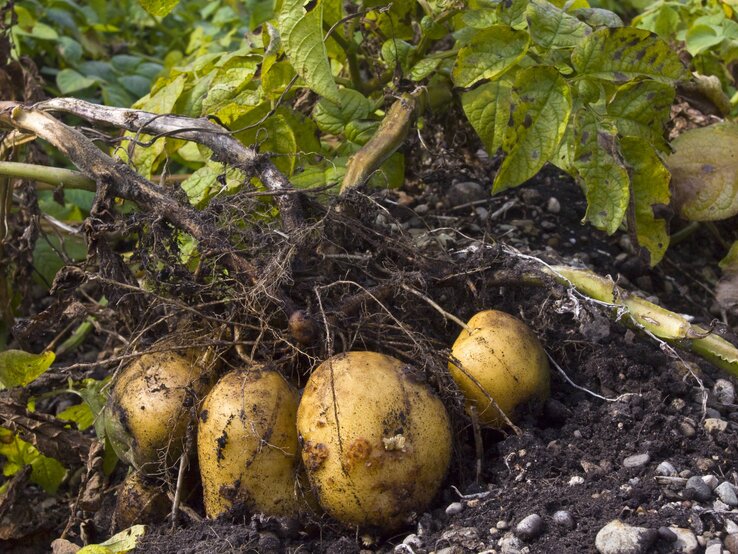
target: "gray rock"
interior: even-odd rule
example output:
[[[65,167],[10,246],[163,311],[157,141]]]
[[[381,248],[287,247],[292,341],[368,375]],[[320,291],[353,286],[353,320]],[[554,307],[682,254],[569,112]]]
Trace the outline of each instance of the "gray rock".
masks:
[[[729,535],[732,534],[738,534],[738,524],[733,521],[734,520],[728,519],[726,517],[724,527],[725,533]]]
[[[735,387],[728,379],[719,378],[715,383],[713,387],[713,393],[717,401],[721,404],[726,405],[730,405],[735,403]]]
[[[644,554],[655,541],[658,534],[655,530],[641,527],[631,526],[619,520],[613,520],[601,529],[597,534],[595,541],[595,545],[599,554]]]
[[[677,536],[677,540],[672,545],[673,551],[676,552],[686,554],[695,554],[699,551],[700,547],[695,534],[689,529],[675,527],[671,527],[671,529]]]
[[[403,540],[402,544],[409,546],[414,549],[422,548],[423,544],[422,539],[418,535],[414,534],[410,534]]]
[[[451,546],[449,547],[444,547],[434,552],[437,554],[463,554],[466,552],[465,551],[462,547],[458,546]]]
[[[544,523],[542,518],[537,514],[531,514],[519,522],[515,528],[514,533],[520,538],[526,541],[529,541],[536,538],[542,534],[544,529]]]
[[[428,204],[418,204],[414,209],[415,213],[420,214],[418,215],[423,215],[429,212],[429,208],[430,209]]]
[[[671,463],[667,461],[663,461],[657,466],[655,471],[657,475],[666,476],[676,476],[678,473],[675,467]]]
[[[458,206],[481,200],[486,199],[490,196],[479,183],[468,181],[466,182],[459,182],[452,185],[447,192],[447,197],[451,206]]]
[[[722,544],[719,542],[708,545],[706,548],[704,554],[722,554]]]
[[[575,526],[575,522],[570,512],[563,510],[559,510],[553,514],[552,519],[555,524],[567,529],[573,529]]]
[[[460,513],[464,510],[464,504],[460,502],[454,502],[449,504],[445,510],[446,515],[451,516],[456,515]]]
[[[706,501],[710,499],[712,495],[712,491],[700,476],[693,476],[688,479],[684,491],[685,497],[700,501]]]
[[[660,539],[666,542],[671,543],[675,542],[678,537],[670,528],[662,526],[658,530],[658,535]]]
[[[705,483],[713,490],[718,486],[719,482],[718,478],[714,475],[710,474],[708,475],[703,475],[702,478]]]
[[[509,529],[510,525],[511,524],[507,521],[503,520],[499,520],[496,524],[496,528],[499,530],[504,530]]]
[[[690,438],[695,436],[696,432],[695,428],[689,423],[685,421],[679,422],[679,427],[682,433],[685,437]]]
[[[727,550],[732,554],[738,554],[738,533],[733,533],[726,536],[724,540],[724,545]]]
[[[501,554],[521,554],[524,547],[523,542],[517,537],[511,534],[507,534],[499,540],[498,545],[500,549]]]
[[[627,468],[639,468],[643,467],[649,463],[650,457],[648,453],[643,453],[629,456],[623,460],[623,466]]]
[[[560,203],[558,199],[554,197],[549,197],[546,208],[548,212],[556,214],[560,213],[561,207]]]
[[[722,419],[716,418],[706,418],[704,422],[704,428],[708,433],[723,432],[727,429],[728,422]]]
[[[719,485],[715,488],[715,492],[722,502],[726,504],[731,507],[735,507],[738,506],[738,495],[736,495],[736,491],[730,483],[725,481]]]
[[[484,548],[484,543],[480,540],[477,528],[475,527],[463,527],[461,528],[451,529],[442,533],[442,539],[451,545],[457,545],[467,549],[477,551]]]

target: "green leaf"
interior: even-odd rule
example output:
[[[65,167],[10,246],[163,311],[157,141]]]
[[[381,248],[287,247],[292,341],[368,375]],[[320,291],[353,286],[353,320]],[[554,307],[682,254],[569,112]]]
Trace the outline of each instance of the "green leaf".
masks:
[[[625,26],[622,20],[618,15],[611,11],[605,9],[595,8],[580,8],[572,12],[572,14],[593,28],[600,27],[608,27],[615,28]]]
[[[330,99],[336,103],[340,103],[340,97],[337,86],[333,78],[325,44],[323,40],[322,21],[322,2],[318,1],[311,11],[307,12],[303,9],[304,0],[283,0],[278,16],[278,25],[286,55],[292,63],[295,70],[305,81],[310,88],[318,94]]]
[[[337,104],[328,99],[323,98],[317,102],[313,110],[313,119],[323,132],[338,135],[342,133],[346,124],[353,121],[366,119],[372,111],[372,103],[361,93],[352,89],[340,89],[341,103]]]
[[[676,32],[681,22],[681,18],[677,10],[670,6],[666,5],[662,5],[657,9],[647,11],[633,19],[632,25],[655,33],[666,40],[672,37]]]
[[[564,79],[554,68],[546,66],[534,66],[525,69],[518,74],[515,81],[511,116],[503,140],[503,149],[506,155],[494,180],[493,191],[496,192],[519,185],[535,175],[558,151],[559,144],[566,130],[572,107],[572,100],[570,87]]]
[[[410,70],[408,74],[408,78],[416,82],[423,80],[434,73],[443,61],[441,58],[424,58],[417,62]]]
[[[725,38],[719,27],[703,24],[698,24],[690,27],[687,31],[685,38],[685,46],[690,55],[695,56],[702,52],[711,48],[721,43]]]
[[[25,466],[30,465],[32,469],[30,478],[32,482],[39,485],[49,494],[55,494],[66,474],[66,470],[57,460],[44,456],[31,444],[23,440],[7,429],[0,428],[0,456],[6,457],[3,466],[3,475],[10,476],[22,470]]]
[[[406,41],[394,39],[389,39],[382,44],[381,51],[382,57],[389,67],[393,68],[397,65],[399,65],[403,72],[408,73],[410,58],[414,50],[414,47]]]
[[[481,138],[488,153],[493,156],[502,146],[503,139],[510,117],[510,109],[512,105],[512,84],[504,78],[499,80],[484,84],[461,95],[462,106],[467,118],[476,132]]]
[[[33,264],[36,272],[34,276],[39,283],[47,287],[51,285],[56,274],[65,264],[67,259],[73,262],[84,260],[87,255],[87,248],[84,239],[76,235],[64,237],[63,243],[58,235],[48,235],[36,242],[33,253]]]
[[[738,241],[734,241],[731,245],[729,251],[723,259],[719,263],[719,267],[724,271],[734,271],[738,270]]]
[[[291,179],[294,186],[303,189],[308,188],[323,187],[330,184],[337,184],[341,182],[345,174],[346,168],[347,158],[343,157],[336,157],[329,161],[323,160],[317,164],[308,166],[298,173],[294,174]]]
[[[496,79],[520,61],[526,53],[528,49],[530,37],[526,31],[518,31],[506,25],[496,25],[485,30],[477,32],[469,44],[460,49],[452,74],[455,86],[468,87],[483,79]]]
[[[533,0],[528,4],[527,14],[531,37],[534,43],[543,48],[571,48],[579,44],[586,34],[591,30],[589,26],[548,2],[544,0]]]
[[[260,57],[252,55],[240,55],[236,56],[230,56],[219,63],[216,72],[209,85],[207,93],[202,103],[202,114],[213,113],[223,106],[248,85],[257,70]]]
[[[661,150],[666,152],[669,148],[664,135],[665,125],[670,116],[671,105],[675,96],[675,90],[673,86],[655,81],[636,81],[620,86],[607,107],[607,113],[614,118],[616,125],[621,136],[627,136],[640,137],[653,143]]]
[[[167,15],[179,4],[179,0],[139,0],[139,2],[144,9],[150,14],[155,16],[162,17]]]
[[[622,154],[630,169],[631,186],[635,213],[635,230],[638,243],[647,249],[650,256],[650,265],[654,266],[663,258],[669,243],[669,232],[667,222],[664,218],[657,216],[658,210],[662,208],[662,213],[667,212],[670,201],[670,173],[661,161],[656,151],[647,140],[625,136],[620,142]]]
[[[369,185],[375,187],[380,188],[395,189],[401,187],[404,182],[405,171],[404,154],[396,152],[388,158],[372,176],[369,180]]]
[[[97,79],[84,76],[78,72],[72,69],[63,69],[56,75],[56,82],[61,94],[66,95],[89,87],[95,85],[98,81]]]
[[[629,176],[620,158],[617,141],[617,128],[599,120],[593,112],[585,108],[578,112],[575,123],[576,132],[574,166],[587,199],[587,209],[584,219],[597,228],[612,234],[617,230],[625,215],[630,197]]]
[[[527,6],[529,0],[506,0],[499,3],[498,10],[500,21],[520,30],[525,27],[525,15]]]
[[[95,415],[88,404],[82,402],[82,403],[70,406],[61,412],[57,414],[57,418],[66,421],[74,422],[79,430],[85,430],[94,424],[95,419]]]
[[[202,209],[212,197],[222,193],[231,193],[243,186],[245,178],[241,171],[233,168],[224,169],[223,164],[209,161],[206,165],[196,171],[180,184],[191,204]]]
[[[598,29],[584,39],[572,52],[572,63],[578,74],[616,82],[623,82],[638,78],[649,78],[670,84],[678,80],[687,78],[688,74],[678,57],[677,53],[667,43],[645,30],[624,27]]]
[[[7,350],[0,353],[0,384],[6,388],[10,388],[18,386],[24,386],[30,383],[45,372],[51,365],[54,361],[55,357],[54,353],[50,351],[44,352],[40,354],[34,354],[18,350]]]
[[[77,554],[124,554],[136,548],[137,541],[146,533],[146,526],[138,524],[118,533],[106,541],[97,545],[88,545],[77,551]]]

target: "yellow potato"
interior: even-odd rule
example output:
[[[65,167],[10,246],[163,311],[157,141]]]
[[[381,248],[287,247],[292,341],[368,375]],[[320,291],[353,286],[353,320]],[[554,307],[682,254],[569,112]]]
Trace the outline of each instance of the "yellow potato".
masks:
[[[451,354],[461,365],[468,375],[453,363],[449,363],[450,373],[467,400],[467,412],[470,406],[476,406],[482,424],[499,429],[506,427],[506,423],[487,395],[491,396],[503,412],[513,421],[517,407],[530,403],[541,403],[549,396],[550,371],[546,354],[537,337],[522,321],[504,312],[491,310],[478,313],[467,322],[471,332],[464,330],[454,343]]]
[[[298,395],[279,373],[272,371],[235,371],[225,375],[216,385],[207,397],[200,411],[198,433],[198,456],[203,487],[205,509],[208,517],[214,518],[239,504],[252,512],[262,512],[272,515],[294,515],[300,507],[295,487],[298,462],[298,445],[295,424]]]
[[[187,428],[193,408],[211,385],[209,378],[201,367],[174,353],[161,352],[142,355],[123,370],[117,379],[105,407],[104,416],[106,434],[120,459],[149,474],[160,473],[167,464],[172,464],[182,452]]]
[[[406,371],[406,365],[391,357],[373,352],[350,352],[335,356],[321,364],[310,376],[298,409],[297,428],[303,442],[302,456],[310,482],[322,507],[331,515],[345,524],[375,527],[386,532],[400,527],[426,508],[441,486],[451,458],[451,428],[445,406],[425,385],[413,379]]]
[[[171,509],[171,503],[163,487],[157,483],[148,481],[141,473],[135,472],[129,475],[121,485],[117,493],[116,505],[113,518],[116,531],[126,529],[135,524],[161,523],[165,520]]]

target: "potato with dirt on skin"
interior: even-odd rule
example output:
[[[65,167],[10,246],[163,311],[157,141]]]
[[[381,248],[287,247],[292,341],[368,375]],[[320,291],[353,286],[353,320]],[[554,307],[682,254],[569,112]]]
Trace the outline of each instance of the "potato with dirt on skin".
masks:
[[[295,424],[298,399],[296,392],[277,371],[232,371],[222,377],[204,401],[200,412],[197,439],[198,457],[203,487],[205,510],[208,517],[214,518],[237,506],[243,506],[250,512],[261,512],[271,515],[294,515],[301,509],[301,503],[297,493],[296,480],[299,457],[297,435]]]
[[[550,371],[546,354],[539,340],[526,324],[513,316],[497,310],[488,310],[476,314],[467,323],[469,330],[463,330],[452,347],[451,355],[462,367],[449,361],[449,372],[466,399],[467,411],[474,405],[482,425],[503,429],[507,423],[489,398],[490,396],[509,419],[514,420],[519,407],[533,403],[541,404],[549,397],[550,381]]]
[[[451,457],[451,427],[444,405],[426,386],[413,378],[407,365],[389,356],[371,352],[349,352],[330,358],[313,371],[306,386],[298,409],[297,424],[303,445],[302,456],[310,482],[322,507],[337,520],[349,525],[366,526],[387,532],[407,524],[413,514],[422,513],[442,485]]]
[[[187,428],[193,414],[192,409],[211,386],[209,375],[201,366],[180,355],[171,352],[145,353],[127,366],[117,378],[104,410],[104,422],[106,434],[119,458],[143,472],[151,474],[161,473],[167,465],[173,464],[183,451]]]
[[[139,472],[134,472],[127,476],[118,489],[114,514],[113,518],[116,530],[121,531],[130,527],[135,524],[161,523],[166,519],[171,509],[171,503],[163,486],[151,480]]]

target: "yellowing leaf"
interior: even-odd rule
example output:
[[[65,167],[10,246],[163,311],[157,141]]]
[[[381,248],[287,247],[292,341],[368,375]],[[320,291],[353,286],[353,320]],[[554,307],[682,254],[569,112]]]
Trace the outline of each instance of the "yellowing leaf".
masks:
[[[543,48],[570,48],[579,44],[586,34],[590,31],[590,27],[573,16],[558,8],[548,1],[542,0],[533,0],[528,4],[527,13],[531,37],[534,43]]]
[[[5,476],[12,476],[29,464],[32,468],[30,480],[44,489],[48,494],[55,494],[66,474],[66,470],[57,460],[43,455],[31,444],[23,440],[7,429],[0,428],[0,453],[5,459],[2,469]]]
[[[278,16],[278,25],[286,55],[292,63],[295,70],[305,81],[310,88],[318,94],[340,104],[340,97],[337,86],[333,78],[322,31],[323,12],[322,1],[318,1],[311,11],[307,12],[303,9],[304,0],[283,0]]]
[[[50,351],[39,354],[28,353],[20,350],[7,350],[0,353],[0,384],[6,388],[10,388],[18,386],[25,386],[34,380],[48,369],[54,361],[55,357],[54,353]]]
[[[477,32],[467,46],[462,47],[458,54],[452,73],[455,86],[468,87],[483,79],[495,79],[520,61],[528,50],[529,42],[529,34],[524,31],[518,31],[506,25],[496,25],[487,29]]]
[[[490,155],[494,155],[501,147],[510,116],[510,109],[512,102],[512,84],[504,78],[482,85],[461,95],[462,106],[467,118],[484,143],[485,148]]]
[[[586,75],[610,81],[623,82],[640,77],[644,77],[667,83],[686,78],[688,74],[674,50],[665,42],[649,32],[641,29],[624,27],[598,29],[585,38],[573,51],[571,59],[575,69],[581,75]]]
[[[669,187],[670,177],[669,172],[663,164],[654,148],[648,141],[631,137],[623,137],[620,143],[622,153],[630,169],[631,185],[635,215],[635,230],[638,243],[647,249],[650,259],[650,265],[654,266],[663,258],[669,243],[669,232],[666,220],[658,215],[660,209],[664,210],[668,207],[670,200],[670,191]]]
[[[179,4],[179,0],[139,0],[139,2],[146,11],[152,15],[162,17],[168,14]]]
[[[647,80],[627,83],[620,86],[607,107],[607,113],[615,119],[615,123],[621,136],[639,137],[654,144],[662,151],[668,150],[668,145],[664,137],[664,126],[670,116],[670,110],[675,94],[675,87],[660,82]]]
[[[601,121],[588,109],[582,109],[577,113],[575,145],[574,167],[587,199],[587,209],[584,220],[589,222],[594,226],[611,234],[615,232],[624,218],[630,197],[629,176],[620,159],[617,144],[617,129]]]
[[[571,91],[568,84],[554,68],[546,66],[532,66],[518,73],[514,87],[514,97],[511,116],[503,141],[503,149],[506,155],[494,180],[493,191],[496,192],[519,185],[535,175],[557,152],[568,123],[572,107]]]
[[[118,533],[106,541],[97,545],[89,545],[79,550],[77,554],[124,554],[134,549],[139,539],[145,534],[146,528],[144,525],[135,525],[127,529]]]

